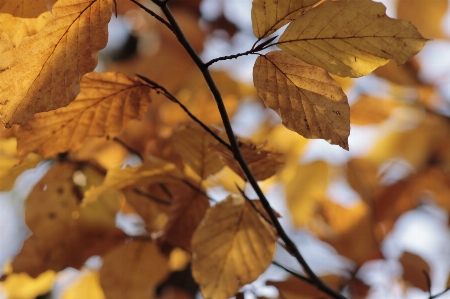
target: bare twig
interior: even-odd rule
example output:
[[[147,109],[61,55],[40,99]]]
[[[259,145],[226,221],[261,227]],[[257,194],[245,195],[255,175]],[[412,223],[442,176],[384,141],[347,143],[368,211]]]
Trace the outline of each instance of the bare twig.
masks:
[[[194,61],[201,72],[212,93],[218,107],[232,150],[235,160],[239,163],[249,182],[255,191],[274,225],[279,236],[290,250],[301,265],[314,285],[325,293],[337,299],[347,299],[343,295],[326,285],[311,269],[303,257],[295,244],[289,237],[279,222],[276,215],[272,209],[268,201],[259,186],[256,180],[248,166],[240,151],[238,143],[233,131],[221,94],[210,73],[206,64],[202,61],[185,36],[167,5],[157,0],[152,0],[155,4],[159,5],[171,26],[176,37]]]
[[[272,261],[272,264],[277,266],[282,269],[294,276],[302,280],[310,283],[313,284],[313,281],[312,281],[308,278],[304,276],[289,269],[275,261]]]
[[[141,8],[149,14],[155,18],[160,22],[166,26],[167,28],[173,32],[173,30],[170,24],[169,23],[154,12],[143,5],[135,0],[129,0],[139,6]],[[159,5],[161,4],[157,3],[155,3]],[[163,3],[165,3],[164,2],[160,2]],[[168,1],[164,1],[166,2]]]
[[[429,297],[429,299],[434,299],[442,295],[450,290],[450,286],[446,286],[448,287],[443,291],[435,295]]]

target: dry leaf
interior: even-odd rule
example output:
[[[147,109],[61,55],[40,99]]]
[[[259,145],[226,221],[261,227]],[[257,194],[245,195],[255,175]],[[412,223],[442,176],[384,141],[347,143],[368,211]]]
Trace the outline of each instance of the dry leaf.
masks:
[[[253,77],[255,86],[266,106],[276,111],[280,116],[284,125],[289,129],[294,131],[307,138],[321,138],[348,150],[348,137],[350,132],[349,107],[347,97],[335,80],[331,78],[325,70],[308,64],[282,51],[273,51],[265,55],[257,57],[254,68]]]
[[[412,284],[413,286],[418,288],[425,292],[429,292],[429,288],[425,274],[422,272],[424,271],[428,274],[430,274],[430,268],[427,262],[425,261],[419,256],[415,254],[405,251],[400,258],[399,261],[403,267],[403,279],[408,282]]]
[[[56,110],[37,114],[32,121],[20,127],[17,133],[19,155],[22,159],[29,152],[37,152],[45,158],[61,152],[74,151],[82,147],[88,137],[114,137],[120,134],[132,119],[143,119],[150,101],[150,87],[144,84],[137,78],[128,76],[123,73],[91,73],[84,75],[80,83],[81,92],[74,101],[67,106]]]
[[[210,208],[194,234],[192,241],[192,248],[193,254],[192,269],[193,277],[200,286],[203,297],[207,299],[225,299],[231,297],[243,286],[253,281],[264,272],[271,262],[275,251],[276,237],[273,232],[245,199],[239,195],[230,195],[226,200]]]
[[[251,13],[252,19],[252,26],[255,36],[259,38],[263,38],[268,36],[297,17],[304,13],[316,3],[320,0],[302,0],[290,1],[268,0],[254,0],[252,3],[252,9]]]
[[[12,43],[16,46],[20,45],[23,38],[27,36],[31,36],[41,31],[52,17],[50,12],[47,12],[40,15],[36,18],[28,19],[22,18],[18,18],[8,14],[4,14],[0,13],[0,26],[1,30],[8,35]],[[11,4],[14,0],[10,1]]]
[[[159,251],[157,246],[153,242],[133,240],[134,241],[118,246],[104,257],[102,268],[100,270],[100,283],[107,299],[137,298],[153,298],[154,291],[156,287],[169,273],[168,262],[167,258]]]
[[[274,175],[284,162],[284,156],[282,153],[278,152],[265,142],[259,145],[254,145],[252,142],[244,141],[240,143],[240,149],[243,156],[254,176],[258,180],[264,180]],[[246,178],[239,164],[235,159],[233,153],[226,147],[222,144],[217,143],[210,146],[210,148],[216,150],[219,154],[224,163],[243,178]]]
[[[51,10],[53,5],[57,0],[0,0],[0,13],[10,14],[16,17],[25,18],[35,18],[39,16],[39,15],[43,13]]]
[[[52,9],[52,18],[41,31],[25,40],[17,47],[6,46],[6,50],[2,50],[0,62],[0,79],[3,83],[0,87],[0,114],[6,127],[10,127],[14,124],[22,124],[32,119],[35,113],[53,110],[68,105],[78,95],[81,76],[95,69],[97,62],[96,53],[106,46],[108,35],[107,26],[111,16],[111,0],[59,0]],[[3,34],[0,37],[0,43],[12,45],[7,35]]]
[[[82,198],[82,192],[73,180],[74,173],[78,166],[77,164],[65,162],[66,163],[56,163],[36,185],[31,192],[25,204],[25,216],[26,224],[33,233],[25,242],[21,251],[15,258],[13,262],[14,272],[25,272],[34,278],[48,269],[60,271],[68,267],[80,268],[89,257],[102,254],[125,238],[125,234],[115,227],[115,216],[119,208],[119,201],[116,194],[110,193],[96,202],[82,207],[78,205]]]
[[[0,137],[0,191],[7,191],[11,189],[14,185],[17,177],[27,170],[35,167],[42,160],[38,155],[32,154],[28,155],[19,165],[19,160],[17,156],[17,150],[16,152],[17,143],[15,138],[1,139]]]
[[[282,49],[302,60],[313,65],[319,66],[336,75],[344,77],[358,77],[369,74],[376,68],[386,64],[391,58],[401,65],[421,50],[426,41],[418,32],[414,26],[408,21],[392,19],[386,16],[383,4],[365,0],[343,0],[341,1],[327,1],[298,18],[291,23],[280,38],[277,45]]]
[[[163,236],[161,237],[163,241],[170,244],[175,247],[180,247],[189,251],[191,250],[191,240],[194,232],[204,217],[206,212],[210,206],[208,197],[200,190],[194,190],[186,185],[178,195],[174,197],[169,213],[169,218],[165,228]]]
[[[352,188],[356,191],[367,204],[372,205],[375,197],[380,188],[380,178],[378,175],[378,165],[367,159],[361,158],[353,158],[347,162],[347,178],[348,182]]]
[[[350,122],[355,125],[364,125],[379,124],[385,121],[390,117],[393,110],[397,108],[402,106],[400,102],[392,100],[376,98],[368,95],[361,95],[356,102],[352,105],[350,109],[351,113]]]
[[[202,128],[191,126],[189,126],[175,132],[172,136],[173,144],[176,150],[181,156],[184,162],[190,166],[202,179],[206,179],[211,174],[215,174],[223,168],[219,155],[217,152],[210,149],[208,145],[217,143],[217,141],[207,132]]]
[[[390,81],[396,84],[403,85],[417,85],[421,84],[421,78],[419,78],[419,70],[420,66],[416,59],[411,59],[404,64],[398,65],[395,61],[391,60],[386,64],[374,70],[373,74],[379,77]]]

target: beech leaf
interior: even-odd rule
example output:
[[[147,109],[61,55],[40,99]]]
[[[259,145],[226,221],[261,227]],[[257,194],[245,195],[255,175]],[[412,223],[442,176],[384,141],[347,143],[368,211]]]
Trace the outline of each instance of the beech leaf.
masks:
[[[273,231],[262,218],[258,215],[250,204],[241,196],[232,194],[224,201],[219,203],[208,210],[205,217],[194,234],[192,241],[192,248],[193,254],[192,269],[193,277],[200,286],[203,297],[207,299],[225,299],[231,297],[243,286],[253,281],[266,270],[272,261],[277,239]]]
[[[16,17],[25,18],[36,18],[41,14],[50,10],[54,3],[58,0],[0,0],[0,13],[10,14]]]
[[[88,137],[114,137],[120,134],[131,120],[143,118],[150,102],[150,87],[144,84],[137,78],[131,77],[124,74],[111,72],[112,73],[89,73],[83,77],[80,84],[81,92],[74,101],[67,106],[56,110],[37,114],[33,120],[19,128],[17,133],[19,157],[23,157],[30,152],[37,152],[45,158],[61,152],[74,151],[82,147]]]
[[[321,138],[348,150],[348,138],[350,131],[350,118],[348,101],[346,96],[336,81],[330,77],[326,71],[318,67],[310,65],[282,51],[273,51],[265,55],[257,57],[254,67],[253,78],[255,86],[266,106],[276,111],[281,118],[284,125],[288,128],[307,138]]]
[[[60,0],[53,7],[52,18],[42,30],[23,41],[16,47],[11,46],[11,42],[4,34],[0,35],[0,44],[5,43],[10,45],[2,47],[0,58],[0,107],[0,114],[5,127],[9,128],[14,124],[22,124],[32,119],[35,113],[53,110],[67,105],[75,99],[80,89],[80,80],[83,75],[94,70],[97,63],[96,53],[106,46],[108,35],[107,26],[111,16],[111,0]]]
[[[0,13],[0,25],[1,31],[8,35],[10,40],[13,44],[17,46],[21,43],[22,39],[26,36],[31,36],[37,33],[45,27],[45,26],[52,17],[51,12],[47,12],[40,15],[36,18],[30,18],[32,19],[25,18],[21,18],[15,17],[9,14]]]
[[[386,16],[383,4],[365,0],[343,0],[341,1],[327,1],[293,21],[287,28],[279,40],[278,47],[306,62],[324,68],[329,72],[342,77],[358,77],[369,74],[376,68],[386,64],[391,58],[401,65],[420,51],[427,40],[422,37],[414,26],[409,21],[392,19]]]
[[[253,0],[252,5],[252,11],[251,11],[253,31],[256,37],[263,38],[268,36],[300,15],[304,13],[307,9],[313,6],[313,5],[320,0],[302,0],[290,1],[268,0]]]

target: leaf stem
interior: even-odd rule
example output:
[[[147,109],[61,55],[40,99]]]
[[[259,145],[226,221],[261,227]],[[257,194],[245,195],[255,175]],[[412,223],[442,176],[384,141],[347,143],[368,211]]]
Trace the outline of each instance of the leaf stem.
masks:
[[[314,285],[321,290],[331,296],[338,299],[347,299],[345,297],[325,284],[312,270],[307,263],[292,240],[288,236],[278,220],[268,201],[259,186],[256,180],[248,166],[240,151],[238,143],[233,131],[221,94],[210,73],[207,65],[202,61],[185,36],[167,5],[160,2],[153,0],[155,4],[159,5],[171,26],[175,35],[181,44],[194,61],[201,72],[212,93],[218,107],[226,132],[228,136],[234,157],[241,167],[251,185],[256,192],[276,229],[279,236],[281,238],[308,275]]]

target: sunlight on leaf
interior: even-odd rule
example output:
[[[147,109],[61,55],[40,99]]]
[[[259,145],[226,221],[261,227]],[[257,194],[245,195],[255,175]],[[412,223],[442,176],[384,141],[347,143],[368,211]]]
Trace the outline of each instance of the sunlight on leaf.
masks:
[[[194,235],[192,241],[193,260],[192,265],[193,277],[200,286],[202,294],[206,299],[225,299],[234,295],[242,286],[253,281],[264,272],[271,262],[275,251],[276,238],[272,230],[262,218],[257,214],[249,203],[241,195],[230,195],[226,200],[210,208]]]
[[[341,88],[328,74],[325,70],[305,63],[288,54],[281,51],[273,51],[265,55],[257,57],[254,67],[253,78],[255,86],[266,106],[276,111],[280,116],[284,125],[289,129],[294,131],[307,138],[321,138],[348,150],[348,138],[350,129],[348,100]]]
[[[32,278],[25,273],[12,274],[8,275],[5,281],[1,285],[2,289],[8,294],[7,298],[18,299],[34,299],[51,291],[55,278],[56,274],[54,271],[48,270],[39,275],[37,278]]]
[[[72,283],[65,289],[62,295],[62,299],[77,299],[81,298],[88,299],[106,299],[102,289],[101,288],[99,280],[99,275],[98,271],[90,271],[84,274],[79,280]]]
[[[263,38],[268,36],[294,19],[298,16],[302,15],[305,11],[320,0],[300,0],[292,1],[266,0],[254,0],[252,3],[252,9],[251,13],[252,19],[252,26],[255,36],[259,38]]]
[[[80,89],[80,80],[83,75],[94,70],[97,64],[97,52],[106,46],[108,35],[107,26],[111,16],[111,0],[91,0],[87,1],[77,0],[61,0],[54,4],[52,18],[41,31],[25,40],[17,47],[7,47],[0,56],[0,79],[3,83],[0,87],[0,115],[5,126],[9,128],[13,124],[22,124],[32,119],[35,113],[48,111],[66,106],[75,99]],[[0,37],[0,43],[11,43],[3,33]]]
[[[341,1],[328,1],[293,21],[287,28],[279,40],[278,46],[289,53],[306,62],[323,68],[336,75],[343,77],[358,77],[369,74],[376,68],[386,64],[391,58],[401,65],[419,52],[427,41],[421,36],[413,25],[409,21],[392,19],[385,15],[385,7],[380,3],[373,2],[369,0],[343,0]]]
[[[50,10],[54,4],[58,0],[0,0],[0,13],[10,14],[16,17],[25,18],[36,18],[41,14]]]
[[[12,16],[8,14],[4,14],[0,13],[0,26],[1,30],[8,35],[12,43],[18,46],[21,42],[23,38],[27,36],[31,36],[41,31],[52,17],[50,12],[47,12],[40,15],[39,17],[30,19],[21,18],[17,18]]]
[[[120,245],[107,254],[104,258],[103,265],[100,271],[100,283],[107,299],[137,298],[153,298],[153,293],[156,287],[169,273],[168,262],[167,258],[159,250],[155,244],[149,241],[140,241],[134,240],[134,241]]]
[[[37,114],[32,121],[20,127],[17,133],[19,157],[23,157],[30,152],[37,152],[45,158],[61,152],[74,151],[80,148],[89,137],[115,137],[120,134],[130,121],[143,118],[150,102],[150,88],[137,78],[128,76],[124,74],[111,72],[112,73],[91,73],[84,75],[80,83],[81,92],[74,101],[67,106],[56,110]]]

